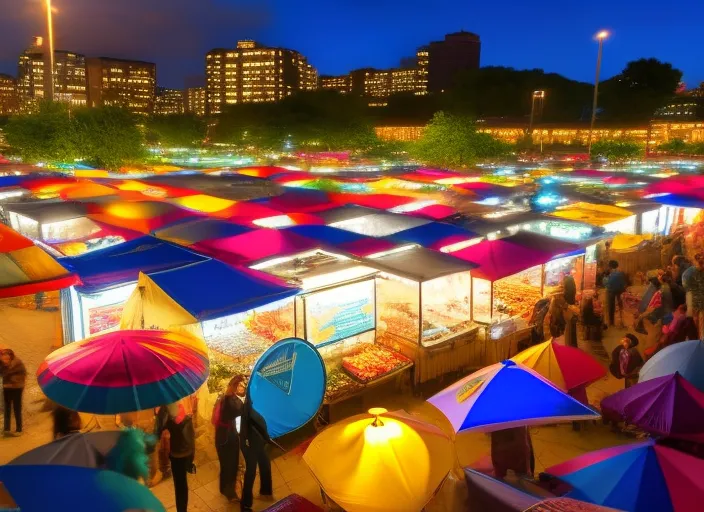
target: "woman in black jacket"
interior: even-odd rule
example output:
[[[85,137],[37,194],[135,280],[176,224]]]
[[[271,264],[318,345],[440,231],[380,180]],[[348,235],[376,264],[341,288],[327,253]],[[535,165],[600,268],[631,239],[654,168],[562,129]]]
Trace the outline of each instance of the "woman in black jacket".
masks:
[[[273,442],[269,435],[265,419],[256,411],[250,397],[245,402],[241,425],[241,435],[243,442],[242,450],[245,458],[246,465],[241,504],[241,512],[248,512],[252,510],[253,498],[253,488],[258,466],[260,477],[260,496],[267,498],[273,498],[271,464],[269,457],[266,451],[266,445]]]
[[[241,375],[236,375],[230,381],[225,393],[215,406],[220,408],[217,418],[215,442],[220,466],[220,491],[228,500],[232,501],[237,499],[235,487],[239,465],[240,441],[238,432],[236,428],[236,418],[242,416],[244,405],[243,400],[246,390],[245,377]]]
[[[195,433],[192,416],[186,413],[182,403],[175,403],[160,408],[157,414],[157,427],[155,433],[158,440],[166,429],[170,435],[170,459],[174,484],[177,512],[187,512],[188,498],[188,488],[187,473],[195,473],[195,467],[193,463],[195,451]]]

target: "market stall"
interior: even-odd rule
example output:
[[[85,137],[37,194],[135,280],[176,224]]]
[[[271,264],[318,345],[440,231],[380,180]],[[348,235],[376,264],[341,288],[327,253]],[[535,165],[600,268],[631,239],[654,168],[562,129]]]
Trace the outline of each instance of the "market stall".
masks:
[[[82,284],[61,291],[61,311],[63,322],[63,331],[64,344],[80,340],[92,335],[114,329],[118,326],[124,305],[136,286],[140,271],[149,272],[172,269],[209,259],[173,244],[146,236],[122,244],[75,257],[62,258],[60,262],[68,269],[74,272],[81,278]]]
[[[559,207],[548,215],[558,218],[579,221],[596,226],[602,227],[606,232],[620,232],[626,234],[637,234],[637,215],[627,209],[616,206],[582,202],[578,202],[563,207]]]
[[[409,229],[395,233],[387,238],[398,243],[415,243],[423,247],[444,252],[452,252],[479,242],[484,237],[476,233],[455,225],[441,222],[432,222]]]

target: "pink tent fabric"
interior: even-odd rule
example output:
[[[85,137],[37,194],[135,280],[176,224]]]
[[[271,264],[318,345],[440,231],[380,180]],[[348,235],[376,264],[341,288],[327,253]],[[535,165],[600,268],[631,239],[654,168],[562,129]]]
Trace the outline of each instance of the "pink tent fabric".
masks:
[[[416,198],[405,197],[388,194],[373,194],[365,195],[349,193],[331,193],[330,196],[333,201],[340,205],[354,204],[377,209],[386,210],[407,204],[416,201]]]
[[[339,248],[348,253],[358,257],[367,257],[373,254],[390,250],[398,246],[394,243],[388,240],[370,237],[365,237],[350,242],[344,243],[338,246]]]
[[[456,252],[451,253],[451,255],[463,260],[471,262],[479,266],[472,271],[472,276],[494,281],[510,276],[532,267],[549,261],[553,256],[538,249],[523,247],[505,240],[497,240],[491,241],[487,240]]]
[[[241,201],[221,211],[217,212],[214,216],[234,221],[238,223],[246,224],[254,220],[280,215],[283,213],[269,206],[262,205],[254,202]]]
[[[319,247],[320,243],[290,232],[272,229],[259,229],[243,234],[219,239],[205,240],[190,246],[194,250],[233,265],[242,265],[271,257],[289,255],[314,249]]]
[[[704,176],[697,175],[693,176],[676,176],[661,180],[648,185],[645,191],[646,194],[655,194],[666,193],[687,195],[691,195],[699,189],[704,188]]]
[[[457,210],[449,206],[436,204],[437,205],[432,205],[421,208],[412,212],[408,212],[407,214],[412,216],[419,217],[431,218],[436,220],[445,218],[457,213]]]

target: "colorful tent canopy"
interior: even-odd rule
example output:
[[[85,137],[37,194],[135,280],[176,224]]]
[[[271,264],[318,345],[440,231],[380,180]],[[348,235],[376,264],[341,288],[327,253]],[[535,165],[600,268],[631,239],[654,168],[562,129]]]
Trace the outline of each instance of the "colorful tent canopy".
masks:
[[[317,216],[319,217],[328,225],[351,220],[360,218],[365,216],[383,212],[380,210],[375,208],[371,208],[354,205],[345,205],[329,209],[318,213]]]
[[[81,283],[79,277],[71,273],[42,249],[29,240],[5,225],[0,224],[0,298],[13,297],[57,290]]]
[[[364,265],[371,267],[418,282],[426,282],[438,278],[462,272],[466,272],[476,267],[472,264],[442,253],[416,246],[411,246],[401,250],[377,257],[364,259]]]
[[[325,210],[337,206],[330,199],[327,193],[315,190],[299,189],[292,191],[287,191],[282,194],[258,201],[253,201],[254,203],[269,207],[275,210],[285,213],[310,213]]]
[[[336,248],[340,249],[344,252],[357,257],[368,257],[397,248],[399,244],[397,244],[390,240],[370,237],[364,237],[364,238],[340,244]]]
[[[600,404],[603,416],[625,421],[655,435],[704,443],[704,392],[700,391],[679,374],[675,373],[642,382],[604,398]]]
[[[652,234],[646,234],[638,235],[632,234],[617,234],[613,239],[611,245],[611,249],[624,251],[636,249],[641,244],[646,241],[652,240]]]
[[[701,510],[701,504],[704,499],[704,460],[673,449],[658,445],[652,441],[604,449],[589,453],[547,469],[546,473],[557,477],[574,487],[568,496],[578,499],[631,512],[693,512]]]
[[[594,411],[563,392],[553,384],[533,370],[512,361],[505,361],[487,367],[464,378],[427,400],[442,412],[450,421],[456,432],[467,431],[477,431],[488,432],[515,427],[594,419],[600,417]]]
[[[176,402],[196,392],[207,379],[209,370],[209,359],[206,345],[202,340],[186,334],[151,330],[127,330],[106,333],[69,344],[51,353],[37,370],[38,383],[48,398],[72,410],[97,414],[116,414],[144,410]]]
[[[408,215],[423,217],[435,220],[440,220],[448,217],[458,212],[452,207],[440,204],[435,204],[420,208],[411,212],[407,212]]]
[[[626,209],[609,205],[578,202],[565,207],[561,207],[548,215],[571,220],[575,220],[598,226],[604,226],[632,216],[632,212]]]
[[[326,245],[336,245],[348,243],[366,239],[367,237],[353,232],[325,225],[300,225],[284,228],[281,232],[290,232],[303,237],[315,240]]]
[[[253,230],[251,228],[223,220],[210,218],[202,218],[204,219],[187,220],[183,222],[155,231],[154,236],[160,239],[187,246],[194,244],[203,240],[224,238],[239,235]]]
[[[21,511],[30,511],[69,510],[73,512],[93,512],[98,509],[102,512],[124,512],[128,510],[147,510],[151,512],[164,512],[165,508],[149,489],[136,480],[112,471],[89,468],[55,465],[32,465],[28,466],[6,465],[0,467],[0,479]]]
[[[90,204],[88,217],[107,224],[130,229],[147,234],[155,230],[189,217],[198,217],[196,213],[163,202],[149,201],[134,202],[122,201]]]
[[[660,377],[673,374],[677,372],[699,390],[704,392],[704,341],[690,340],[671,345],[655,354],[641,369],[639,373],[639,382],[643,382]]]
[[[569,391],[590,384],[606,375],[606,369],[590,355],[578,348],[564,345],[548,340],[548,341],[535,345],[519,353],[510,359],[534,370],[564,391]]]
[[[210,240],[204,240],[193,245],[193,249],[231,264],[243,264],[260,260],[275,256],[284,256],[317,248],[320,244],[316,241],[307,239],[289,231],[269,229],[258,229],[240,235]]]
[[[645,190],[645,194],[662,194],[685,195],[690,195],[693,190],[704,189],[704,176],[700,175],[688,175],[684,174],[671,177],[654,182],[648,185]]]
[[[39,202],[15,203],[4,205],[4,209],[8,212],[13,212],[33,220],[41,224],[45,224],[64,221],[84,217],[88,214],[88,203],[72,201],[51,202],[47,201]]]
[[[214,217],[221,218],[230,220],[234,222],[243,224],[250,223],[254,220],[282,215],[281,212],[263,204],[251,201],[238,201],[230,207],[211,215]]]
[[[350,512],[415,511],[422,510],[452,469],[455,458],[453,443],[450,438],[435,426],[424,422],[402,411],[388,413],[383,409],[371,409],[369,414],[358,415],[332,424],[316,436],[304,454],[303,459],[326,494],[343,509]]]
[[[172,325],[186,325],[227,316],[255,309],[264,305],[296,295],[299,290],[277,282],[268,275],[249,269],[237,269],[216,260],[209,260],[179,268],[140,275],[138,287],[146,289],[145,296],[154,303],[148,307],[165,310],[173,307],[173,301],[190,317],[189,321],[175,323]],[[147,315],[146,306],[142,305],[141,310]],[[153,323],[145,319],[145,326]],[[125,314],[130,307],[128,302]]]
[[[373,194],[365,195],[349,193],[329,193],[331,200],[341,205],[351,204],[384,210],[400,206],[416,200],[413,198],[387,194]]]
[[[388,238],[398,243],[416,243],[424,247],[431,249],[439,250],[443,247],[454,244],[471,240],[480,236],[470,231],[454,225],[438,222],[432,222],[427,224],[422,225],[393,234]]]
[[[430,223],[430,220],[398,214],[388,213],[378,213],[334,223],[333,226],[360,234],[370,236],[377,237],[388,236],[411,228]]]
[[[267,178],[274,175],[290,172],[287,168],[275,166],[260,166],[256,167],[245,167],[233,169],[233,172],[243,175],[248,176],[263,178]]]
[[[140,271],[152,272],[170,269],[206,260],[206,257],[168,242],[148,236],[144,236],[124,243],[75,257],[64,258],[60,260],[66,267],[80,276],[83,284],[77,289],[83,293],[95,293],[101,290],[130,282],[136,282]]]
[[[215,214],[226,210],[234,205],[235,201],[204,194],[197,194],[171,199],[170,202],[188,210],[209,214]]]

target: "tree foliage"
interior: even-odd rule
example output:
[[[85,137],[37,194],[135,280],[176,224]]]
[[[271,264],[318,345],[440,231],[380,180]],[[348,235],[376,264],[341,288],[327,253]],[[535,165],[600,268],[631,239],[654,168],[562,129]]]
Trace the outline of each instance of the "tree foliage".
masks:
[[[82,159],[92,165],[109,169],[117,169],[123,164],[141,159],[144,155],[143,136],[137,125],[137,119],[126,110],[116,107],[82,108],[70,110],[67,105],[56,102],[42,102],[35,113],[12,117],[4,129],[7,143],[26,162],[52,161],[67,162]]]
[[[612,163],[618,163],[641,158],[644,153],[644,146],[636,142],[625,140],[605,140],[593,143],[591,152],[593,156],[601,157]]]
[[[478,132],[475,123],[471,117],[438,112],[427,127],[421,139],[411,146],[411,155],[418,160],[426,164],[449,168],[463,168],[471,165],[481,160],[501,158],[507,156],[511,150],[511,146],[486,134]]]
[[[200,147],[205,139],[207,126],[206,121],[202,118],[190,113],[184,114],[177,114],[158,116],[154,116],[147,120],[146,125],[146,131],[147,140],[151,143],[157,143],[170,148],[191,148]]]
[[[665,143],[659,145],[657,149],[661,152],[673,155],[688,155],[699,156],[704,155],[704,142],[687,142],[681,139],[673,139]]]

